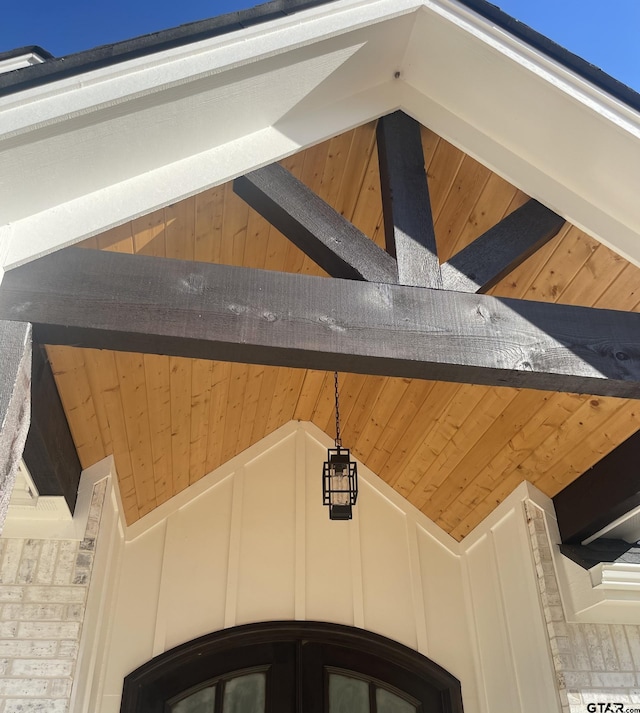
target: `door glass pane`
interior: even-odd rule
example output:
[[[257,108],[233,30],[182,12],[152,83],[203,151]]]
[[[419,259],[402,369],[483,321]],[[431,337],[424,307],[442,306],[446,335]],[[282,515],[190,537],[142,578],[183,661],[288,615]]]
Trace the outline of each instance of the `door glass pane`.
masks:
[[[329,679],[329,713],[369,713],[369,686],[367,682],[358,679],[336,674],[330,674]]]
[[[213,713],[215,701],[215,686],[199,690],[171,706],[171,713]]]
[[[225,683],[224,692],[223,713],[264,713],[265,707],[265,699],[266,677],[265,673],[253,673],[234,678]]]
[[[376,697],[377,713],[415,713],[416,707],[400,697],[384,689],[380,689],[376,689]]]

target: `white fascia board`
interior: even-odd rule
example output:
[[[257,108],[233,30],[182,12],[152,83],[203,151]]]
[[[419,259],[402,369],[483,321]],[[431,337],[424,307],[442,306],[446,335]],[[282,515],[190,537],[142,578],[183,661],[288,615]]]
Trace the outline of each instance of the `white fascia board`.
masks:
[[[78,112],[96,111],[105,106],[166,89],[202,77],[225,72],[334,37],[414,12],[423,5],[421,0],[343,0],[226,34],[137,58],[19,92],[0,99],[0,140],[57,121],[64,121]]]

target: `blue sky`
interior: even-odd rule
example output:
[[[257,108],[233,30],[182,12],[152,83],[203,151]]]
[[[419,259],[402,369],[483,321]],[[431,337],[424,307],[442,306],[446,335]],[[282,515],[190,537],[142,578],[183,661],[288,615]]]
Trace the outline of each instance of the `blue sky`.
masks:
[[[5,2],[0,25],[0,51],[36,43],[58,56],[125,39],[258,4],[260,0],[185,0],[154,3],[137,0],[112,0],[105,2],[90,0],[34,0],[25,3]],[[640,87],[640,0],[492,0],[502,9],[638,91]]]

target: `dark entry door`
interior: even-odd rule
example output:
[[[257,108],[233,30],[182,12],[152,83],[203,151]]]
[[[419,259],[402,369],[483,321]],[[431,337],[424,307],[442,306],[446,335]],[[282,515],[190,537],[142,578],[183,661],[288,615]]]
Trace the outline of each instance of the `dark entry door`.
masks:
[[[237,627],[194,640],[157,657],[130,674],[125,680],[121,713],[463,713],[458,679],[416,652],[386,638],[354,628],[315,622],[275,622]]]

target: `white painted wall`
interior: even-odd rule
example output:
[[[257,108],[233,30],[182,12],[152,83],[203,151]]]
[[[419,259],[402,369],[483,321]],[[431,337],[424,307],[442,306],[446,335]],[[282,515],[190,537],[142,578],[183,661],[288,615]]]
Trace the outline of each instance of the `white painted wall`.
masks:
[[[245,623],[276,619],[324,620],[365,628],[400,642],[428,656],[461,680],[466,713],[554,712],[559,708],[522,505],[527,489],[512,496],[484,526],[459,545],[367,469],[360,465],[360,495],[352,522],[331,522],[321,502],[321,467],[326,455],[327,437],[310,424],[290,423],[127,529],[113,599],[109,640],[100,644],[103,658],[93,665],[103,672],[100,695],[90,710],[100,713],[117,713],[124,676],[155,655],[205,633]]]

